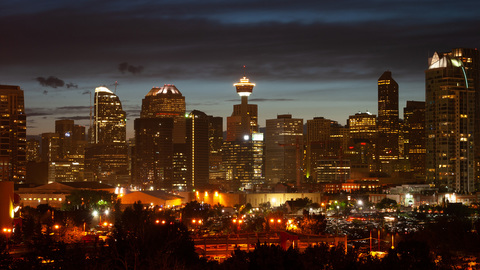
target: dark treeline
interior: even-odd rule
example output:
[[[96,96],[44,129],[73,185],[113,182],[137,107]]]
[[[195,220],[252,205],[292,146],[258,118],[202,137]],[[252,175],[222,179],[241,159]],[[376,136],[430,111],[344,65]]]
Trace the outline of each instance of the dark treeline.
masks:
[[[24,222],[22,228],[18,228],[14,241],[22,242],[26,249],[19,253],[8,253],[5,238],[0,241],[0,269],[213,269],[226,269],[230,270],[239,269],[379,269],[453,269],[453,265],[458,265],[453,250],[467,252],[480,253],[478,234],[469,232],[472,224],[462,219],[450,218],[429,225],[424,231],[404,236],[395,249],[391,249],[382,260],[364,253],[355,248],[350,248],[346,254],[344,247],[332,248],[326,245],[320,245],[309,247],[302,252],[292,248],[285,250],[279,246],[257,243],[256,248],[250,252],[235,250],[231,257],[221,263],[206,260],[197,254],[187,226],[180,222],[176,222],[171,212],[150,210],[138,203],[123,211],[114,209],[115,223],[112,235],[104,242],[96,241],[88,243],[80,242],[65,243],[64,238],[50,232],[48,226],[42,231],[42,224],[50,222],[48,216],[50,209],[28,209],[31,213],[27,218],[28,222]],[[57,213],[57,219],[68,219],[65,215]],[[166,220],[165,224],[154,222],[159,219]],[[190,215],[188,207],[184,212],[184,216]]]

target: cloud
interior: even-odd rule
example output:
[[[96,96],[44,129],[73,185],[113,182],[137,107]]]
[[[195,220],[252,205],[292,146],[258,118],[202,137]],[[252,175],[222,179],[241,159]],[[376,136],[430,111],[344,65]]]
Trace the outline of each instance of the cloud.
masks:
[[[121,73],[129,72],[133,74],[141,73],[143,71],[144,67],[142,66],[135,66],[131,65],[126,62],[125,62],[118,64],[118,68]]]
[[[59,107],[55,110],[62,111],[73,111],[84,110],[88,110],[91,108],[88,106],[61,106],[63,107]]]
[[[3,58],[0,66],[17,64],[20,57],[23,65],[49,65],[52,69],[71,64],[65,63],[65,59],[76,65],[65,70],[71,76],[94,77],[114,75],[108,73],[113,71],[150,78],[175,80],[188,79],[223,80],[232,78],[232,74],[242,74],[241,66],[247,65],[247,76],[255,80],[310,81],[356,80],[370,76],[376,77],[387,68],[407,78],[423,72],[429,52],[463,46],[475,47],[479,38],[472,34],[480,31],[480,18],[466,14],[452,23],[452,17],[436,15],[439,19],[417,22],[421,12],[398,1],[391,4],[409,15],[403,17],[393,9],[386,9],[371,0],[360,5],[351,0],[348,8],[341,8],[334,4],[321,4],[310,1],[302,1],[315,12],[345,15],[337,20],[324,20],[321,16],[305,15],[307,22],[297,18],[308,8],[282,0],[270,12],[264,5],[252,2],[243,6],[237,1],[219,4],[212,1],[200,4],[190,3],[188,9],[183,8],[185,4],[166,3],[175,16],[159,15],[158,10],[166,7],[158,5],[144,6],[138,4],[120,5],[116,11],[67,8],[61,12],[53,10],[0,18],[0,29],[11,42],[5,44],[5,50],[11,52]],[[237,12],[241,14],[264,12],[272,15],[287,14],[290,9],[293,17],[287,16],[287,21],[271,15],[267,21],[232,22],[215,16]],[[445,1],[440,5],[418,5],[420,10],[429,10],[422,15],[445,14]],[[46,31],[41,33],[31,28],[31,21]],[[117,59],[130,59],[119,64],[112,71],[112,63],[119,63]],[[354,23],[346,23],[343,18],[360,18]],[[34,46],[28,43],[29,39],[42,40]],[[55,31],[62,31],[66,36],[58,37]],[[92,16],[88,12],[101,13],[102,16]],[[10,22],[11,28],[1,26]],[[106,1],[105,5],[110,8],[111,2]],[[76,29],[75,33],[68,32],[72,28]],[[26,44],[26,50],[18,44]],[[19,37],[18,32],[26,33]]]
[[[62,80],[57,77],[53,76],[49,76],[48,78],[42,77],[37,77],[35,80],[39,82],[42,86],[54,88],[62,87],[73,88],[78,88],[78,85],[71,82],[69,83],[65,83],[64,80]],[[44,95],[48,94],[48,92],[46,89],[43,93]]]
[[[128,118],[130,119],[132,118],[136,118],[140,117],[141,110],[137,110],[131,109],[133,110],[125,110],[126,113]]]
[[[268,98],[252,98],[254,99],[249,99],[249,101],[256,102],[278,102],[291,101],[295,101],[295,99],[283,98],[270,99]]]
[[[88,116],[66,116],[64,117],[59,117],[56,119],[63,120],[88,120],[91,118]]]
[[[294,101],[297,99],[283,98],[253,98],[248,100],[250,101],[248,102],[279,102],[290,101]],[[225,101],[229,102],[237,102],[240,100],[238,99],[230,99]]]
[[[62,87],[65,85],[65,82],[62,80],[58,78],[53,76],[49,76],[48,78],[41,77],[37,77],[36,79],[40,84],[40,85],[53,88]]]
[[[73,83],[67,83],[66,86],[68,88],[78,88],[78,85]]]
[[[61,107],[51,108],[46,108],[42,107],[42,108],[31,107],[26,109],[26,113],[28,117],[50,116],[59,115],[63,115],[68,118],[69,117],[64,115],[67,115],[72,114],[85,113],[85,115],[89,115],[90,106],[61,106]]]
[[[27,108],[26,111],[27,116],[30,117],[46,116],[50,116],[54,114],[50,111],[44,109],[38,108]]]

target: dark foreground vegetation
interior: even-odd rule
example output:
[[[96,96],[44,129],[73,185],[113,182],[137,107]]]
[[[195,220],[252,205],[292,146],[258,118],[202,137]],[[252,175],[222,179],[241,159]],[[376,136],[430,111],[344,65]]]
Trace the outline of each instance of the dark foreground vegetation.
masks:
[[[480,254],[480,239],[477,232],[471,229],[479,226],[466,219],[452,216],[427,225],[423,231],[403,236],[395,249],[391,249],[381,258],[354,247],[349,247],[347,253],[342,246],[336,248],[325,245],[315,245],[302,251],[292,248],[285,250],[279,246],[257,243],[255,249],[249,252],[234,249],[231,257],[221,262],[209,260],[198,255],[191,237],[191,233],[185,224],[175,220],[174,216],[167,211],[158,211],[147,209],[140,204],[136,204],[131,208],[121,211],[117,209],[113,212],[115,223],[110,235],[103,242],[97,239],[90,241],[66,241],[66,236],[54,231],[44,224],[52,221],[48,218],[42,221],[44,213],[48,213],[49,209],[39,209],[25,216],[26,220],[8,242],[3,234],[0,243],[0,269],[220,269],[292,269],[296,270],[307,269],[466,269],[475,269],[478,258],[465,260],[470,254]],[[58,212],[57,218],[69,219]],[[13,243],[20,243],[15,250]],[[160,219],[165,222],[159,223],[155,221]],[[190,214],[184,211],[184,217]]]

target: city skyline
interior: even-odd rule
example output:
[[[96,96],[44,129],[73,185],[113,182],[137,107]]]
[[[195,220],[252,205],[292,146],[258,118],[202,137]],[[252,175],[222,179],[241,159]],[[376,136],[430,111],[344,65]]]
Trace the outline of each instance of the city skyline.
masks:
[[[239,101],[232,84],[243,76],[242,65],[247,65],[246,76],[257,84],[250,102],[259,106],[259,125],[265,127],[265,119],[274,119],[277,115],[290,113],[294,118],[311,119],[321,116],[345,124],[347,117],[359,111],[377,113],[377,78],[388,69],[399,85],[399,108],[405,107],[407,100],[425,101],[424,71],[428,68],[427,58],[436,51],[443,52],[457,47],[475,48],[480,42],[479,36],[480,20],[475,13],[480,4],[474,1],[467,1],[460,5],[453,5],[448,1],[435,1],[422,3],[398,1],[385,6],[375,1],[349,2],[340,4],[309,1],[294,2],[280,1],[274,6],[261,2],[237,2],[219,3],[212,1],[198,3],[185,1],[166,3],[123,2],[105,1],[101,2],[79,1],[72,3],[54,1],[38,3],[34,1],[17,1],[0,4],[0,30],[7,42],[1,43],[0,84],[19,85],[25,92],[25,105],[27,116],[27,135],[33,135],[53,131],[55,120],[72,119],[78,124],[88,126],[90,101],[89,92],[93,93],[96,87],[105,85],[118,95],[127,113],[127,138],[133,137],[133,120],[139,117],[142,99],[152,87],[173,84],[185,95],[187,111],[200,110],[209,115],[226,117],[231,115],[231,106]]]

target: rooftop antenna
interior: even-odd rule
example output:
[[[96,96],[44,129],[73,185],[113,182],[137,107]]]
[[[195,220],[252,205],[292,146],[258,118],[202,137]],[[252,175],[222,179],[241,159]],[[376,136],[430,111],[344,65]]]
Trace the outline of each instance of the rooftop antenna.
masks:
[[[114,92],[116,95],[116,90],[118,83],[119,82],[115,81],[115,87]]]
[[[243,74],[245,78],[246,76],[246,67],[247,66],[243,65]]]

